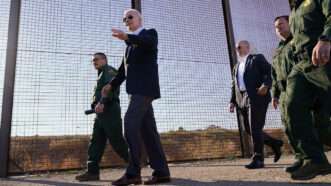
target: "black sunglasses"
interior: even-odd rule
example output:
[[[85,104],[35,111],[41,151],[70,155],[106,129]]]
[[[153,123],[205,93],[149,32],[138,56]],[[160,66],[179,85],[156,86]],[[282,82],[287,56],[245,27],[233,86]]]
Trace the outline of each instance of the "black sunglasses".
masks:
[[[133,19],[133,16],[131,15],[127,16],[129,17],[124,17],[123,20],[123,22],[127,22],[125,21],[129,20]]]

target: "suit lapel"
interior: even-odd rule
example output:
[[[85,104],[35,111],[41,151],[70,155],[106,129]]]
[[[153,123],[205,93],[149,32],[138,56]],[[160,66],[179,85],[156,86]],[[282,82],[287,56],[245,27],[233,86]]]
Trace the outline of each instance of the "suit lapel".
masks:
[[[136,44],[132,44],[131,42],[127,41],[125,41],[126,45],[127,45],[124,55],[124,62],[126,66],[127,68],[127,66],[130,62],[129,57],[130,59],[130,56],[137,46]],[[143,33],[147,30],[146,29],[142,29],[138,35],[141,36],[139,35],[145,34]]]
[[[238,69],[239,65],[238,64],[240,63],[237,63],[234,67],[234,74],[236,78],[238,74]]]
[[[125,41],[126,45],[127,45],[125,50],[124,57],[127,59],[129,55],[131,48],[131,43],[127,41]]]
[[[137,35],[139,35],[143,34],[146,30],[147,29],[142,29],[140,33]]]
[[[244,76],[243,74],[244,78],[244,82],[245,81],[247,74],[248,68],[250,65],[252,61],[253,56],[251,55],[249,55],[246,60],[245,67]]]
[[[125,76],[127,76],[127,72],[128,68],[127,70],[128,66],[128,58],[130,53],[131,47],[132,47],[130,42],[126,41],[125,42],[127,46],[124,53],[124,62],[123,60],[124,64],[125,72]]]
[[[249,55],[246,60],[245,67],[245,73],[247,69],[251,62],[252,56],[253,55]]]
[[[127,41],[125,41],[125,42],[127,46],[125,51],[125,55],[126,59],[128,59],[130,54],[131,53],[132,53],[137,46],[136,44],[132,44],[131,42]],[[143,29],[142,29],[140,33],[138,34],[139,36],[143,34],[145,34],[143,33],[147,30]]]

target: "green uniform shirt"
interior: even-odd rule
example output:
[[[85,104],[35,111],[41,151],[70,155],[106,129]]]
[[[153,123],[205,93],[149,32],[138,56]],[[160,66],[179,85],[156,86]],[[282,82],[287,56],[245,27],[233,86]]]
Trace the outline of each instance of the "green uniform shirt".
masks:
[[[312,51],[318,40],[320,36],[324,35],[331,39],[331,0],[292,0],[292,11],[290,17],[290,22],[291,32],[293,35],[293,42],[296,49],[294,53],[302,53],[307,52],[311,57]]]
[[[293,65],[294,65],[293,56],[293,46],[291,45],[292,35],[291,35],[284,41],[280,41],[278,46],[273,57],[272,66],[272,93],[273,97],[279,99],[280,93],[284,91],[285,91],[286,87],[287,78],[292,69]]]
[[[331,68],[330,65],[319,67],[313,66],[311,60],[313,48],[314,48],[318,41],[320,36],[326,36],[327,38],[331,38],[331,0],[290,0],[291,5],[292,9],[290,17],[290,24],[291,32],[293,35],[293,44],[295,48],[294,54],[297,58],[298,64],[294,68],[299,71],[303,72],[308,80],[314,84],[320,87],[327,89],[331,84],[330,80],[331,72],[330,73]]]
[[[93,102],[92,104],[96,104],[101,98],[101,94],[102,88],[112,80],[117,74],[117,70],[114,68],[106,64],[102,67],[103,68],[98,70],[98,75],[97,84],[94,89]],[[108,97],[109,101],[110,102],[114,102],[114,101],[119,103],[119,88],[117,88],[117,89],[110,92]],[[106,103],[106,105],[108,104],[110,103]]]

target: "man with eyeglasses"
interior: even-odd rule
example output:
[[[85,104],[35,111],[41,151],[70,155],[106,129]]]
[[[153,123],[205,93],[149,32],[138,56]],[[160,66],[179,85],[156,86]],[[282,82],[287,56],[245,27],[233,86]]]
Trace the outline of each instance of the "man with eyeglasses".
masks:
[[[119,97],[119,87],[109,92],[108,99],[104,103],[104,109],[102,113],[97,113],[96,117],[94,121],[92,137],[89,145],[88,150],[87,171],[80,175],[76,176],[76,180],[81,181],[90,181],[99,180],[99,165],[106,146],[106,142],[108,139],[110,143],[115,152],[125,161],[128,162],[128,148],[125,140],[123,136],[122,127],[121,111]],[[91,105],[92,109],[95,109],[96,104],[100,101],[102,88],[112,79],[116,76],[117,72],[114,68],[107,64],[107,56],[103,53],[94,53],[92,62],[95,68],[98,72],[98,76],[97,83],[94,90],[93,101]]]
[[[230,102],[229,110],[232,114],[236,106],[240,123],[244,126],[245,130],[252,138],[254,155],[253,154],[251,163],[245,166],[248,169],[256,169],[264,167],[264,144],[270,146],[275,154],[274,158],[274,162],[278,161],[281,155],[281,147],[284,143],[280,140],[275,139],[262,131],[265,124],[266,112],[271,98],[270,94],[271,80],[271,66],[262,54],[256,54],[254,55],[250,54],[250,46],[248,41],[242,40],[237,44],[238,62],[235,66],[233,72],[232,95]]]
[[[128,29],[129,34],[117,29],[112,29],[112,35],[117,38],[124,41],[127,45],[126,49],[119,72],[113,80],[103,88],[103,97],[96,107],[96,112],[103,112],[104,100],[107,100],[109,91],[115,89],[121,85],[124,80],[126,80],[126,90],[129,95],[129,105],[124,120],[125,136],[129,146],[130,152],[130,158],[129,165],[124,175],[119,179],[111,183],[114,185],[123,185],[138,184],[142,183],[140,162],[141,154],[141,145],[142,141],[145,146],[151,168],[154,170],[151,178],[143,183],[146,185],[153,185],[159,183],[170,182],[170,174],[165,155],[160,141],[160,137],[157,130],[152,104],[153,100],[160,98],[160,92],[158,72],[157,56],[158,48],[157,50],[158,39],[156,29],[147,29],[143,28],[141,14],[136,10],[130,9],[125,11],[123,20]]]

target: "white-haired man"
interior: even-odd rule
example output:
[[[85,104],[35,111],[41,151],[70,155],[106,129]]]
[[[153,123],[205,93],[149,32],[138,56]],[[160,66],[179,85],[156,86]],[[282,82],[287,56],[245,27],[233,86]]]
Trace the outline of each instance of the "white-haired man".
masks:
[[[129,34],[117,29],[112,29],[112,35],[117,38],[124,41],[127,45],[125,53],[118,74],[103,90],[103,100],[107,98],[108,92],[120,86],[123,81],[126,80],[126,90],[130,97],[128,109],[125,115],[124,121],[125,135],[130,151],[130,156],[129,165],[124,175],[119,179],[111,183],[114,185],[123,185],[138,184],[142,183],[140,162],[141,154],[141,138],[145,146],[151,167],[154,170],[151,178],[143,183],[146,185],[151,185],[159,183],[170,182],[170,174],[165,155],[161,144],[159,135],[157,131],[152,104],[152,100],[160,98],[160,93],[157,58],[157,50],[158,39],[156,29],[144,29],[142,25],[142,18],[140,12],[133,9],[125,10],[123,21],[128,28]],[[96,107],[97,112],[103,112],[103,106],[102,101]]]

